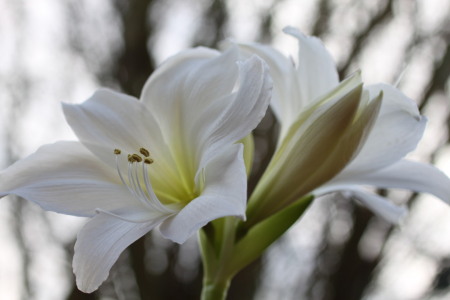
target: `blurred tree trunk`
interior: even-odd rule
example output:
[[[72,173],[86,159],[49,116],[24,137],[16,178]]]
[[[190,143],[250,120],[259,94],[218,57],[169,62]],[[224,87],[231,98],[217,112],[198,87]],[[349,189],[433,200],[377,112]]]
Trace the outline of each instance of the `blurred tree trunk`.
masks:
[[[123,26],[123,39],[124,45],[122,51],[114,64],[115,68],[113,72],[117,80],[125,93],[130,94],[134,96],[139,97],[143,86],[146,81],[155,68],[152,56],[147,49],[147,44],[153,32],[148,17],[155,1],[151,0],[136,0],[124,1],[116,0],[116,5],[121,17]]]

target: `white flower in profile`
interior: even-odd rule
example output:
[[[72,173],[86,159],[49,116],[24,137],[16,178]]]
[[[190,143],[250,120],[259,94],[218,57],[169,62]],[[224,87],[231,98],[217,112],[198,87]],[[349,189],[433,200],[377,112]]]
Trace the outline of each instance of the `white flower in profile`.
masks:
[[[195,48],[181,53],[169,59],[153,73],[144,87],[140,100],[126,95],[107,90],[100,90],[84,103],[77,105],[63,104],[64,115],[81,142],[64,141],[44,146],[28,157],[19,161],[0,173],[0,198],[11,193],[36,203],[46,210],[66,214],[91,218],[78,234],[73,264],[79,290],[92,293],[107,277],[110,269],[120,254],[126,247],[157,226],[163,236],[181,244],[209,221],[226,216],[245,218],[247,179],[243,156],[243,145],[236,142],[248,135],[257,125],[266,112],[271,95],[271,83],[265,63],[255,56],[245,60],[239,60],[237,48],[224,53],[204,48]]]
[[[257,54],[268,63],[274,83],[274,94],[271,104],[274,113],[281,126],[280,134],[275,155],[250,200],[248,214],[250,219],[251,206],[256,212],[264,201],[280,202],[283,198],[290,203],[309,193],[318,196],[332,192],[342,192],[350,194],[389,221],[396,222],[405,214],[406,209],[393,204],[382,197],[363,188],[365,185],[386,188],[401,188],[421,192],[428,192],[450,204],[450,179],[432,165],[403,159],[410,152],[415,149],[423,134],[427,119],[420,114],[416,104],[393,86],[382,84],[363,86],[359,72],[340,83],[335,65],[330,55],[319,39],[304,35],[294,28],[288,27],[283,31],[298,39],[299,49],[297,66],[289,59],[273,48],[258,44],[239,44],[242,55]],[[349,138],[345,132],[357,131],[357,126],[362,126],[362,134]],[[359,98],[353,105],[346,105],[352,99]],[[343,126],[339,122],[344,119],[350,123]],[[356,90],[360,90],[359,94],[355,96]],[[368,112],[372,108],[373,113]]]

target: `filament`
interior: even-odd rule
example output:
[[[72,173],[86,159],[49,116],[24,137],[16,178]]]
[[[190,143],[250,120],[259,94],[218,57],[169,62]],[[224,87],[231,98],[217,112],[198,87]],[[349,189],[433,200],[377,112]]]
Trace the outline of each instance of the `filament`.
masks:
[[[175,211],[162,204],[156,196],[153,191],[149,177],[148,170],[148,166],[154,162],[152,158],[149,157],[150,153],[145,148],[141,148],[140,153],[146,158],[142,159],[143,158],[137,154],[128,154],[127,157],[128,162],[127,165],[126,179],[122,171],[119,162],[119,156],[121,156],[121,149],[115,149],[114,153],[116,156],[116,167],[120,180],[126,186],[130,193],[144,205],[154,210],[164,213],[174,213]],[[141,164],[143,168],[139,168],[138,164]],[[143,174],[138,174],[140,169]]]

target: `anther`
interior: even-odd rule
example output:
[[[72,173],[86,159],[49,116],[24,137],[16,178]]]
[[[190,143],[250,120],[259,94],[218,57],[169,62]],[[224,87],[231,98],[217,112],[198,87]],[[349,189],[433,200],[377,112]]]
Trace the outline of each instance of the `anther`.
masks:
[[[137,154],[132,154],[131,156],[133,160],[133,161],[137,162],[141,162],[142,160],[142,158]]]
[[[150,156],[150,152],[146,149],[144,148],[140,148],[139,151],[144,157],[148,157]]]
[[[114,149],[114,154],[116,155],[120,155],[121,154],[121,150],[119,149]]]
[[[149,158],[145,158],[144,161],[145,164],[151,164],[155,161],[153,159]]]

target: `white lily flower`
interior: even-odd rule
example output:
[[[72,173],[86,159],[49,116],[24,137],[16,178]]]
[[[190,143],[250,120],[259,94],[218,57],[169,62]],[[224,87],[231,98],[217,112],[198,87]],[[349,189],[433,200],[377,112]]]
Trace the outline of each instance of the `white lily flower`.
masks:
[[[353,148],[353,156],[348,161],[346,157],[337,172],[326,174],[322,179],[322,184],[316,186],[310,185],[310,190],[300,190],[318,196],[332,192],[344,192],[355,197],[375,212],[391,222],[397,222],[406,212],[406,208],[396,206],[384,198],[365,190],[361,185],[367,185],[385,188],[401,188],[430,193],[450,204],[450,179],[432,165],[405,160],[405,155],[415,149],[423,134],[427,118],[421,116],[416,104],[394,87],[386,84],[364,86],[362,104],[359,110],[378,95],[382,94],[382,104],[373,121],[367,122],[366,130],[371,132],[353,144],[335,144],[335,146]],[[319,39],[304,35],[294,28],[288,27],[284,31],[298,39],[299,44],[298,67],[292,61],[271,47],[258,44],[239,44],[243,55],[257,54],[268,63],[274,83],[274,94],[271,105],[275,115],[281,125],[281,130],[277,148],[274,158],[285,156],[302,155],[301,151],[293,150],[305,147],[302,143],[314,142],[312,137],[306,138],[300,129],[294,129],[301,118],[305,118],[307,111],[321,107],[340,91],[347,91],[361,82],[358,73],[346,81],[355,81],[352,85],[344,82],[339,84],[336,68],[332,58]],[[277,162],[271,164],[262,179],[262,185],[271,185],[271,190],[293,190],[311,177],[311,173],[304,173],[305,169],[291,160],[290,165],[281,170],[271,166],[276,166]],[[303,153],[303,160],[323,161],[324,167],[339,167],[328,163],[332,151],[315,153]],[[322,127],[317,129],[317,135],[324,130],[333,130],[326,127],[325,122],[332,124],[336,121],[333,116],[324,122],[310,125]],[[273,178],[293,178],[289,186]],[[293,144],[290,150],[283,149],[283,145],[289,142]],[[293,138],[293,129],[301,138]],[[305,194],[298,193],[290,197],[301,197]],[[323,146],[327,146],[326,140],[322,140]],[[332,159],[343,159],[336,156]],[[254,198],[261,198],[259,194]]]
[[[146,83],[140,99],[107,90],[99,90],[87,101],[78,105],[63,104],[64,115],[81,142],[60,142],[42,147],[35,153],[13,165],[0,173],[0,198],[11,193],[39,204],[44,209],[60,213],[92,218],[78,234],[73,263],[79,289],[88,293],[94,291],[107,277],[110,269],[125,248],[152,229],[158,227],[163,236],[178,243],[183,243],[196,231],[210,221],[225,216],[235,216],[245,219],[247,178],[243,157],[243,145],[235,142],[247,136],[257,125],[268,108],[271,92],[271,83],[265,63],[255,56],[239,62],[237,48],[224,53],[204,48],[196,48],[172,57],[156,70]]]

